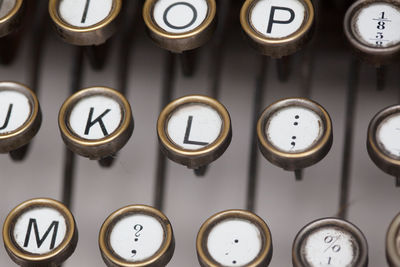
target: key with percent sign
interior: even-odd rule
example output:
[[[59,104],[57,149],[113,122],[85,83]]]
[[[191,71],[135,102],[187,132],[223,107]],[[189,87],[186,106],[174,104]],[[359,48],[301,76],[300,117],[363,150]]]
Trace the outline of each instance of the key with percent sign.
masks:
[[[331,267],[348,266],[367,266],[368,259],[367,252],[367,245],[365,237],[357,227],[346,221],[333,218],[326,218],[312,222],[304,227],[298,234],[295,239],[293,246],[293,266],[297,267],[310,266],[327,266]]]

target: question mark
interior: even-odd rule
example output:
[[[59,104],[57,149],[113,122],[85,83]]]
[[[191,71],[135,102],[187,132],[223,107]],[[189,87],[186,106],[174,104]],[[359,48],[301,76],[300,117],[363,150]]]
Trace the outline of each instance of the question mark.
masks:
[[[137,224],[134,226],[134,230],[136,230],[135,237],[137,237],[133,240],[138,241],[138,237],[140,236],[139,232],[143,229],[143,226],[139,224]]]

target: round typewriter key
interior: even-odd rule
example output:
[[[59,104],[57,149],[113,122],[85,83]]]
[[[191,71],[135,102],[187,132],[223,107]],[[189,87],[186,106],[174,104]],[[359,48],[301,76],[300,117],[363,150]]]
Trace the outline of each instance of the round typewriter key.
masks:
[[[292,54],[301,49],[304,44],[311,38],[314,21],[314,8],[310,0],[289,0],[285,1],[275,0],[246,0],[241,9],[240,20],[242,27],[246,34],[258,50],[265,55],[278,58]]]
[[[255,267],[268,266],[272,256],[272,240],[270,231],[266,223],[258,216],[248,211],[242,210],[228,210],[216,214],[209,218],[201,227],[197,236],[196,246],[199,263],[203,267],[230,266],[242,266]]]
[[[117,267],[122,266],[127,267],[154,266],[166,266],[172,257],[175,245],[172,227],[168,219],[163,213],[152,207],[141,205],[132,205],[120,209],[111,214],[102,225],[99,236],[99,245],[102,256],[107,266],[112,267]]]
[[[367,142],[367,149],[371,158],[376,165],[385,172],[396,177],[397,179],[397,186],[400,186],[400,144],[398,141],[398,137],[400,134],[400,129],[398,126],[400,122],[400,105],[393,105],[382,110],[376,114],[369,124]]]
[[[332,129],[330,117],[324,108],[315,102],[302,98],[288,98],[276,102],[266,108],[260,117],[257,124],[257,131],[259,147],[264,157],[272,163],[286,170],[294,171],[303,169],[316,163],[322,159],[329,151],[332,144]]]
[[[398,29],[400,26],[400,2],[388,0],[361,0],[356,2],[347,10],[344,23],[345,34],[350,43],[357,53],[370,63],[377,65],[385,64],[391,61],[394,61],[396,57],[400,55],[400,33]]]
[[[188,50],[192,50],[201,46],[211,37],[215,27],[216,4],[214,0],[146,0],[143,10],[143,15],[150,37],[161,47],[174,52],[180,53]]]
[[[312,267],[321,266],[330,266],[334,267],[349,266],[355,266],[366,267],[368,264],[368,247],[367,242],[362,232],[354,225],[344,220],[333,218],[323,218],[310,223],[300,230],[294,241],[292,251],[293,267],[303,267],[308,266]]]
[[[0,82],[0,153],[7,153],[17,149],[27,144],[35,136],[39,129],[41,124],[41,112],[39,104],[35,94],[27,87],[19,83],[11,82]]]
[[[78,234],[74,218],[68,208],[59,202],[51,199],[33,199],[24,202],[12,210],[7,217],[3,226],[3,238],[5,247],[9,255],[15,263],[21,266],[58,266],[63,262],[74,252],[78,239]]]
[[[55,26],[57,34],[65,41],[74,45],[80,45],[85,46],[102,44],[113,35],[117,27],[117,21],[122,5],[122,0],[98,0],[94,1],[86,0],[50,0],[49,5],[49,12]]]
[[[400,266],[400,214],[397,214],[395,218],[392,221],[388,229],[386,237],[386,253],[387,261],[390,267],[393,267]]]
[[[68,98],[61,107],[59,115],[59,125],[62,137],[65,143],[70,149],[76,153],[91,159],[100,159],[112,155],[118,151],[126,144],[133,132],[133,119],[129,103],[123,95],[113,89],[104,87],[93,87],[81,90]]]
[[[25,5],[23,0],[4,0],[0,2],[0,37],[3,37],[9,34],[17,29],[20,25],[22,20],[22,16],[24,12],[24,7]]]
[[[196,95],[190,95],[175,100],[165,107],[158,118],[157,127],[158,138],[162,149],[171,160],[187,166],[194,169],[205,166],[215,160],[222,155],[229,145],[231,140],[231,123],[229,113],[221,103],[214,99],[206,96]]]

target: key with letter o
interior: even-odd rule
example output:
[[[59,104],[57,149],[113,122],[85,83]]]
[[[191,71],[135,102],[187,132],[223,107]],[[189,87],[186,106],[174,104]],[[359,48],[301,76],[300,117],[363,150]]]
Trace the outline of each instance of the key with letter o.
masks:
[[[271,260],[273,251],[272,246],[272,237],[268,225],[258,216],[248,211],[242,210],[228,210],[216,214],[209,218],[201,227],[197,236],[196,246],[199,263],[203,267],[213,267],[222,266],[227,267],[240,266],[263,267],[268,266]]]
[[[146,0],[143,10],[143,15],[150,37],[160,46],[165,49],[178,53],[189,50],[192,50],[201,46],[211,37],[215,27],[216,4],[214,0]]]
[[[2,0],[4,1],[0,1],[0,37],[3,37],[18,29],[21,24],[25,6],[24,0]]]
[[[373,162],[382,170],[387,173],[396,177],[396,186],[400,186],[400,145],[398,136],[400,132],[399,124],[400,120],[400,105],[392,105],[378,112],[371,121],[368,128],[367,147],[368,153]]]
[[[368,267],[368,247],[366,238],[360,230],[354,225],[344,220],[335,218],[324,218],[312,222],[304,227],[297,235],[294,241],[292,251],[292,259],[294,267],[312,267],[327,266],[338,267],[347,266]]]
[[[114,34],[117,28],[118,24],[117,20],[121,10],[122,0],[49,0],[49,12],[57,33],[61,39],[71,44],[83,46],[98,45],[102,44]]]
[[[131,108],[126,98],[121,94],[113,89],[105,87],[91,87],[79,91],[68,98],[61,107],[59,115],[59,125],[62,137],[65,143],[71,150],[80,155],[94,159],[102,159],[111,156],[121,149],[127,142],[132,134],[134,126]]]
[[[315,102],[304,98],[288,98],[276,102],[267,107],[259,118],[257,125],[257,131],[259,148],[266,159],[272,163],[286,170],[293,171],[297,171],[310,166],[323,159],[330,150],[332,143],[332,126],[330,117],[324,108]]]
[[[290,55],[303,47],[305,43],[311,39],[314,21],[314,8],[310,0],[246,0],[242,7],[240,17],[240,21],[243,29],[253,44],[262,54],[273,57],[278,58]]]
[[[3,239],[5,247],[9,255],[14,262],[21,266],[41,266],[45,267],[58,266],[71,256],[76,247],[78,239],[78,234],[76,224],[73,216],[66,206],[59,202],[51,199],[38,198],[26,201],[19,205],[10,212],[5,221],[3,227]]]
[[[173,256],[175,245],[173,230],[168,218],[160,211],[149,206],[139,205],[132,205],[120,209],[114,212],[106,219],[101,228],[99,236],[99,246],[103,259],[107,266],[112,267],[133,267],[146,266],[151,267],[166,266]]]
[[[36,135],[40,128],[42,118],[39,103],[34,92],[24,85],[16,82],[0,82],[0,153],[7,153],[22,147],[30,142],[32,138]]]
[[[400,55],[400,2],[388,0],[361,0],[356,2],[347,10],[344,22],[344,28],[346,36],[351,45],[358,55],[359,55],[365,60],[377,66],[389,63],[395,61]]]
[[[157,124],[157,132],[161,148],[166,155],[172,160],[193,169],[205,166],[215,160],[222,155],[229,145],[231,140],[231,123],[229,113],[221,103],[214,99],[206,96],[198,95],[190,95],[176,99],[165,107],[160,114]]]

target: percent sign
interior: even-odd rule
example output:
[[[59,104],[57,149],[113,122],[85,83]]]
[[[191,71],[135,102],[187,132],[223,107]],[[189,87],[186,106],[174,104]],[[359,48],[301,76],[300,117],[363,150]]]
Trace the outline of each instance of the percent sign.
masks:
[[[332,249],[333,252],[339,252],[341,248],[339,244],[336,244],[336,243],[340,237],[341,236],[334,237],[330,236],[326,236],[324,239],[324,242],[329,245],[324,251],[325,253],[328,249]]]

